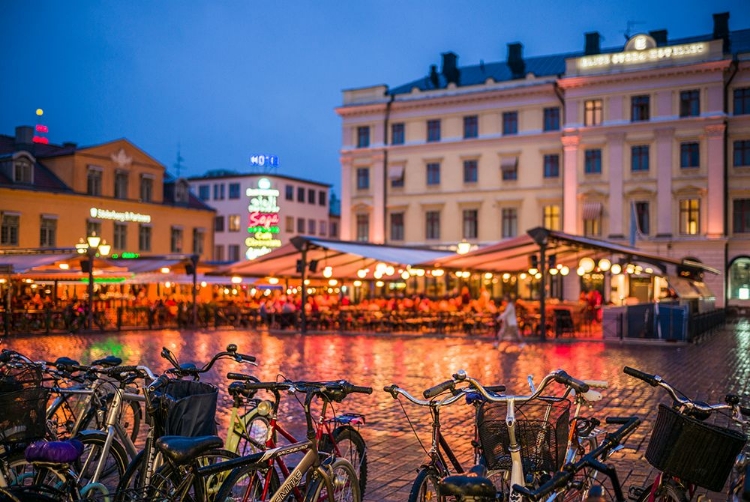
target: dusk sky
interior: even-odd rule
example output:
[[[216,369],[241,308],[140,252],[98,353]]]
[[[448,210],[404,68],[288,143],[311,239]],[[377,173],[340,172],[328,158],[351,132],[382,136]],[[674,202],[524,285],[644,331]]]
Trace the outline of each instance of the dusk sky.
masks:
[[[35,109],[44,108],[43,123],[49,126],[49,141],[58,144],[69,140],[85,147],[125,137],[165,166],[174,175],[178,149],[183,159],[181,176],[195,176],[217,168],[251,173],[250,156],[260,154],[278,155],[280,164],[277,173],[331,184],[340,198],[341,122],[333,109],[342,104],[342,90],[380,84],[394,87],[428,75],[430,64],[441,65],[441,52],[455,51],[460,66],[506,60],[507,43],[520,42],[527,57],[583,50],[585,32],[600,31],[603,47],[621,46],[630,20],[632,33],[666,29],[670,39],[712,33],[713,13],[730,12],[729,30],[750,29],[750,0],[628,1],[583,0],[576,2],[525,0],[404,0],[298,1],[160,0],[49,1],[5,0],[0,5],[0,59],[4,73],[0,87],[0,134],[13,135],[16,126],[36,124]]]

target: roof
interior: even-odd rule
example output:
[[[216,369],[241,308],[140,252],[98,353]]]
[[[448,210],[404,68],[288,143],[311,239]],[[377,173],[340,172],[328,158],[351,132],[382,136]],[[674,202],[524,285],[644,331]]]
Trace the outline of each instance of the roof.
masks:
[[[514,78],[507,61],[459,67],[459,74],[458,87],[470,86],[483,84],[490,78],[497,82],[505,82],[520,79]],[[522,60],[525,64],[524,75],[531,73],[538,77],[549,77],[564,75],[566,66],[565,59],[583,57],[585,53],[581,51],[542,56],[526,57]],[[415,88],[421,91],[426,91],[447,88],[447,80],[442,74],[438,74],[438,86],[433,85],[428,75],[404,84],[399,85],[387,91],[388,95],[408,94]],[[730,52],[735,54],[750,52],[750,29],[730,31]],[[667,46],[714,40],[713,35],[709,34],[669,40]],[[623,51],[623,46],[604,48],[599,53],[615,53]]]
[[[243,173],[227,170],[214,170],[206,172],[204,175],[187,177],[186,179],[191,182],[209,181],[210,180],[236,178],[261,177],[276,178],[307,183],[324,187],[329,187],[333,186],[330,184],[292,176],[284,175],[273,172],[247,172]]]

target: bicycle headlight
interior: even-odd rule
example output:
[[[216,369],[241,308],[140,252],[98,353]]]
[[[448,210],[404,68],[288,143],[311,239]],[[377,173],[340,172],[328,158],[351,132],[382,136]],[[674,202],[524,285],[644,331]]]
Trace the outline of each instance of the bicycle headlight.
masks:
[[[273,406],[271,402],[266,400],[262,400],[264,401],[259,402],[257,406],[257,410],[258,414],[262,416],[266,416],[270,414],[272,410]]]

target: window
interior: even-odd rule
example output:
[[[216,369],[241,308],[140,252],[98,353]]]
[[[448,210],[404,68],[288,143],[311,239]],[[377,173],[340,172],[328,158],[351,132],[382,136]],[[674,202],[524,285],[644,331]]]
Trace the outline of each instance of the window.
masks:
[[[116,171],[115,176],[114,197],[117,199],[127,199],[128,195],[128,172],[124,171]]]
[[[127,247],[127,225],[123,223],[117,223],[117,221],[114,225],[114,234],[113,249],[118,250],[125,250]]]
[[[700,166],[699,143],[697,142],[686,142],[680,144],[680,168],[696,168]]]
[[[403,211],[398,213],[391,213],[390,218],[390,241],[404,241],[404,215]]]
[[[389,166],[388,171],[388,177],[392,188],[403,188],[404,186],[405,164],[398,164]]]
[[[220,215],[215,217],[214,222],[214,231],[217,232],[224,232],[225,228],[225,217],[222,215]]]
[[[650,224],[649,203],[641,201],[642,202],[635,202],[635,211],[636,223],[638,231],[642,234],[647,235],[650,233]]]
[[[632,96],[631,99],[631,122],[644,121],[648,121],[650,118],[650,106],[649,108],[650,99],[648,95]]]
[[[153,198],[153,179],[149,177],[143,176],[140,181],[140,198],[142,202],[151,202]]]
[[[501,213],[502,221],[502,237],[505,238],[510,237],[514,237],[518,235],[518,214],[516,208],[503,208]]]
[[[239,214],[232,214],[228,216],[228,232],[239,232],[241,228],[241,218]]]
[[[285,231],[288,232],[293,233],[294,231],[294,221],[295,221],[293,216],[286,216],[285,219]]]
[[[2,221],[0,225],[0,245],[13,246],[19,246],[19,238],[20,216],[18,215],[2,214]]]
[[[735,299],[746,300],[750,299],[750,258],[744,257],[739,257],[733,261],[729,269],[728,286],[728,299]]]
[[[369,241],[369,214],[356,214],[356,241],[367,242]]]
[[[318,194],[318,205],[323,206],[325,207],[327,203],[327,195],[325,191],[319,191]]]
[[[15,183],[33,183],[33,172],[32,163],[28,159],[24,158],[19,158],[14,161],[13,179]]]
[[[441,123],[439,119],[437,120],[427,120],[427,142],[439,142],[441,139]]]
[[[631,149],[631,172],[647,172],[649,169],[649,146],[645,145],[639,146],[633,146]]]
[[[546,154],[543,158],[543,172],[544,178],[558,178],[560,173],[559,172],[559,154]]]
[[[305,188],[303,187],[298,187],[297,190],[297,201],[300,202],[305,202]]]
[[[589,149],[585,151],[584,158],[585,156],[584,173],[587,174],[601,174],[601,167],[602,169],[601,161],[601,157],[602,157],[600,149]]]
[[[213,199],[216,200],[224,200],[225,198],[225,186],[222,182],[221,184],[214,184],[213,189]]]
[[[316,233],[316,220],[312,219],[308,219],[308,234],[311,235],[315,235]]]
[[[696,235],[700,233],[700,199],[682,199],[679,204],[680,212],[680,219],[679,226],[680,234],[687,235]]]
[[[553,107],[551,108],[544,108],[543,131],[555,131],[560,130],[560,107]]]
[[[478,235],[478,210],[474,209],[468,210],[463,210],[462,225],[462,239],[477,239]]]
[[[89,167],[87,175],[87,194],[93,196],[101,196],[101,191],[102,173],[100,168],[93,167]]]
[[[199,255],[203,254],[204,250],[204,246],[205,238],[203,229],[195,228],[193,231],[193,241],[192,252]]]
[[[734,115],[750,114],[750,87],[747,88],[734,89]]]
[[[464,183],[476,183],[478,180],[478,164],[477,160],[465,160],[463,163],[463,179]]]
[[[603,103],[601,99],[594,100],[586,100],[584,104],[584,126],[597,126],[602,124],[603,118]]]
[[[323,236],[325,237],[327,233],[327,224],[326,220],[320,220],[319,223],[319,235]]]
[[[229,245],[228,246],[228,254],[227,259],[231,262],[235,262],[240,260],[240,246],[236,244],[231,244]]]
[[[518,179],[518,157],[509,157],[501,159],[501,177],[503,181],[514,181]]]
[[[700,98],[698,90],[680,91],[680,117],[692,117],[700,115]]]
[[[357,129],[357,148],[366,148],[370,146],[370,130],[369,126],[358,126]]]
[[[463,117],[464,139],[477,138],[478,136],[478,116],[473,115]]]
[[[294,187],[291,185],[286,185],[285,188],[285,200],[292,201],[294,200]]]
[[[229,186],[229,199],[239,199],[241,194],[240,189],[240,183],[230,183]]]
[[[183,249],[183,231],[181,227],[171,227],[170,251],[173,253],[182,253]]]
[[[308,189],[308,196],[307,200],[309,204],[315,204],[316,198],[316,191],[313,189]]]
[[[209,200],[210,198],[210,185],[204,184],[200,185],[199,186],[199,195],[198,193],[199,198],[203,201]]]
[[[428,163],[426,167],[427,185],[440,185],[440,163]]]
[[[297,218],[297,232],[301,234],[304,234],[305,230],[305,219],[303,218]]]
[[[431,240],[440,239],[440,211],[426,211],[426,239]]]
[[[733,202],[733,233],[750,233],[750,199],[735,199]]]
[[[87,230],[86,235],[88,236],[95,235],[102,236],[101,227],[101,222],[92,220],[88,220],[87,223]]]
[[[151,250],[151,239],[152,227],[145,225],[139,225],[139,251],[146,252]]]
[[[394,123],[391,127],[391,145],[400,145],[405,143],[405,127],[404,123]]]
[[[514,135],[518,133],[518,113],[515,111],[511,112],[504,112],[502,115],[502,135]]]
[[[224,261],[224,246],[222,245],[215,245],[214,250],[214,260],[217,261]]]
[[[548,205],[543,208],[543,226],[548,229],[553,230],[560,230],[560,207],[557,205]]]
[[[330,223],[330,237],[334,238],[338,237],[338,224],[335,220]]]
[[[583,232],[584,236],[600,236],[602,228],[601,213],[600,205],[596,203],[590,203],[592,208],[596,207],[596,210],[588,210],[584,205]]]
[[[40,247],[56,247],[56,241],[57,219],[53,218],[49,218],[41,217],[40,232]]]
[[[741,140],[733,142],[734,152],[734,166],[737,167],[746,166],[750,166],[750,140]]]
[[[364,190],[369,189],[369,168],[357,168],[357,176],[356,181],[358,190]]]
[[[180,203],[187,204],[189,201],[189,187],[188,183],[184,180],[180,179],[175,182],[174,187],[174,203]]]

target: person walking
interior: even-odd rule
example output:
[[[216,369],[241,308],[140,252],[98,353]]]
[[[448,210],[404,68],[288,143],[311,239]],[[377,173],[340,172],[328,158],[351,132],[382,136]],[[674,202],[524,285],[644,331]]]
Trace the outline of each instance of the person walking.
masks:
[[[496,348],[498,347],[500,342],[509,338],[520,343],[519,347],[523,347],[526,345],[521,338],[519,333],[514,299],[506,295],[504,299],[505,301],[505,307],[502,313],[498,315],[497,320],[500,324],[500,326],[496,334],[496,340],[494,346]]]

